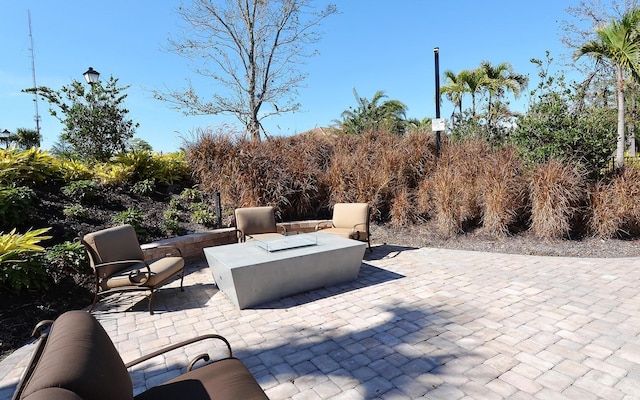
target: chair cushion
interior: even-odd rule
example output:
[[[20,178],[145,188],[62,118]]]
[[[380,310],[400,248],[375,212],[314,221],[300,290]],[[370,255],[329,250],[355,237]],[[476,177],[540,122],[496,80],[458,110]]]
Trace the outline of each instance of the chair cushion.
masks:
[[[262,233],[277,233],[277,228],[275,218],[275,212],[273,207],[268,206],[264,207],[257,207],[239,208],[235,210],[236,222],[236,227],[245,235],[250,235]]]
[[[256,381],[241,361],[235,358],[226,358],[188,372],[180,376],[155,387],[151,388],[135,397],[136,400],[208,399],[213,400],[227,399],[232,400],[263,400],[268,398]]]
[[[353,229],[355,225],[356,230],[364,231],[368,230],[366,228],[369,216],[368,211],[368,203],[336,203],[334,207],[332,221],[334,228],[344,228]]]
[[[51,391],[51,388],[58,388],[75,393],[79,398],[100,400],[119,399],[131,399],[133,389],[129,374],[111,340],[100,323],[86,311],[69,311],[60,316],[53,324],[43,352],[22,394],[23,399],[55,398],[74,399],[70,394],[62,391]],[[42,390],[47,392],[44,397],[36,393]]]
[[[87,234],[83,238],[86,243],[93,248],[94,252],[98,258],[95,262],[100,264],[101,263],[124,260],[144,260],[144,255],[138,241],[134,228],[130,225],[122,225]],[[118,272],[126,269],[132,265],[120,264],[119,265],[107,266],[101,270],[100,278],[104,278]]]
[[[327,233],[346,238],[348,239],[365,240],[360,237],[365,237],[366,240],[366,234],[362,232],[356,231],[355,232],[350,228],[329,228],[320,230],[323,233]]]
[[[155,287],[161,284],[165,281],[178,274],[184,269],[184,259],[180,257],[165,257],[160,259],[148,262],[151,270],[151,277],[141,286],[146,287]],[[147,269],[143,264],[139,263],[131,266],[126,269],[115,274],[106,279],[103,279],[100,284],[103,290],[118,288],[139,284],[145,280],[147,276]]]

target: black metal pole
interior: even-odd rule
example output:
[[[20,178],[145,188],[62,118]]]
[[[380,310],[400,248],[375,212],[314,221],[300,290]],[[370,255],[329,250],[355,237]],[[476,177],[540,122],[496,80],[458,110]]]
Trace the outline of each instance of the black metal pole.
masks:
[[[435,46],[434,50],[435,70],[435,91],[436,113],[436,119],[440,119],[440,98],[441,100],[440,91],[439,64],[439,48]],[[438,155],[440,152],[441,132],[438,130],[436,133],[436,148]]]

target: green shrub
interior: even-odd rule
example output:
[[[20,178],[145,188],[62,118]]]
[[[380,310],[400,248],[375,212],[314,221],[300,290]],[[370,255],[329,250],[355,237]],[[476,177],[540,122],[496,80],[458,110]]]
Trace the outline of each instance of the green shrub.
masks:
[[[11,186],[7,187],[0,187],[0,229],[7,229],[19,225],[30,217],[35,212],[34,200],[36,196],[34,191],[28,187],[24,186],[18,186],[16,187]]]
[[[83,206],[79,204],[75,204],[73,205],[65,206],[63,209],[63,214],[67,217],[81,219],[87,218],[89,215],[89,211]]]
[[[0,287],[13,292],[19,292],[28,288],[39,288],[47,285],[47,276],[42,266],[42,258],[37,254],[44,251],[44,248],[37,244],[52,237],[43,235],[51,228],[43,228],[20,234],[14,229],[10,233],[0,236]]]
[[[190,209],[192,212],[191,217],[191,221],[208,227],[214,227],[216,224],[216,214],[211,210],[207,204],[203,202],[193,203],[190,205]]]
[[[45,250],[44,257],[47,272],[57,284],[63,278],[71,274],[87,274],[91,273],[91,269],[87,253],[81,242],[77,241],[71,242],[66,240],[66,242],[56,245],[50,247]]]
[[[61,188],[61,192],[66,196],[71,199],[82,202],[90,201],[96,197],[99,191],[99,187],[97,183],[91,180],[78,180],[80,181],[75,181]]]
[[[60,164],[58,160],[48,153],[35,148],[27,150],[9,149],[11,150],[0,150],[0,184],[5,185],[15,184],[18,185],[34,185],[59,180],[61,176]]]
[[[137,182],[132,186],[131,190],[133,193],[142,196],[148,196],[152,194],[155,190],[156,186],[154,179],[146,179]]]
[[[202,202],[204,197],[204,194],[199,190],[195,188],[184,188],[180,195],[180,199],[185,201],[194,202]]]
[[[133,226],[140,242],[144,242],[148,236],[148,232],[143,228],[143,224],[145,219],[145,214],[141,211],[131,207],[124,211],[118,212],[112,217],[112,221],[115,225],[119,225],[128,224]]]

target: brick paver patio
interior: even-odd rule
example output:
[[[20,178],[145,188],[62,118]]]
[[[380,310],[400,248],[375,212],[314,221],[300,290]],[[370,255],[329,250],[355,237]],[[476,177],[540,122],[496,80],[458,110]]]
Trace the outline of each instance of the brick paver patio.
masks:
[[[189,266],[183,293],[179,291],[177,282],[160,290],[154,299],[156,315],[148,315],[144,295],[118,295],[108,298],[94,313],[113,339],[125,362],[158,347],[200,334],[215,332],[228,338],[236,356],[244,361],[271,399],[503,399],[640,399],[640,258],[614,259],[585,259],[508,255],[426,248],[408,249],[384,245],[367,252],[357,281],[293,296],[257,308],[239,311],[216,287],[205,262]],[[180,373],[192,357],[208,349],[206,343],[170,355],[131,371],[136,393]],[[0,398],[9,398],[30,354],[33,345],[27,345],[0,363]]]

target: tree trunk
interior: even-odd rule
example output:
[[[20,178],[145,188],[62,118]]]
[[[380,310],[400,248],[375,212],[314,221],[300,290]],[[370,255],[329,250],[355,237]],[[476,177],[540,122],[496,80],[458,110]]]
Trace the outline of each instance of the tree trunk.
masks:
[[[625,110],[624,87],[623,70],[622,65],[618,64],[617,67],[617,97],[618,113],[617,130],[618,136],[616,154],[616,166],[619,168],[624,165],[625,139]]]

